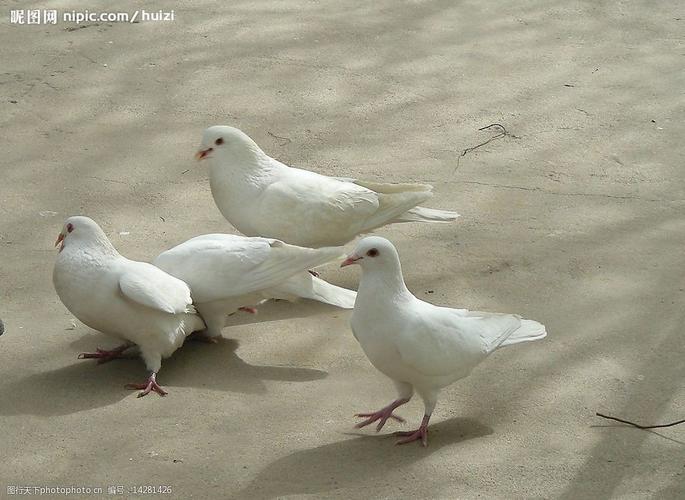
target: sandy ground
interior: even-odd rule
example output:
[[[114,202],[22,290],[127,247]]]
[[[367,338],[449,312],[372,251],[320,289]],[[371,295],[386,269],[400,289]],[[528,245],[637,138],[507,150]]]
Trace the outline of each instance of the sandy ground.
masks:
[[[170,498],[685,498],[685,426],[646,432],[596,419],[597,410],[652,424],[685,417],[684,355],[685,135],[685,11],[680,1],[369,2],[307,1],[159,2],[148,9],[175,8],[175,22],[9,25],[9,8],[76,8],[65,2],[4,3],[0,28],[1,64],[0,315],[7,329],[0,342],[0,498],[8,486],[171,486]],[[66,215],[86,214],[99,221],[123,255],[144,260],[196,234],[232,230],[211,200],[205,165],[191,160],[204,127],[215,124],[233,124],[248,132],[273,157],[318,172],[400,182],[430,182],[437,188],[430,206],[458,210],[464,217],[455,225],[401,225],[380,230],[400,248],[408,286],[419,296],[440,304],[519,313],[547,324],[547,341],[500,350],[468,378],[445,390],[433,416],[429,448],[395,446],[392,436],[353,431],[354,412],[379,408],[394,398],[393,386],[368,363],[347,327],[349,312],[313,303],[274,304],[226,329],[220,346],[189,343],[164,363],[159,379],[171,395],[138,399],[122,385],[145,378],[144,364],[135,358],[101,366],[75,359],[78,352],[113,343],[72,319],[52,289],[53,243]],[[356,286],[359,271],[328,266],[322,276],[338,285]],[[418,424],[423,407],[417,399],[399,412],[409,423],[387,425],[387,432]],[[509,134],[460,157],[461,152],[497,134],[480,128],[497,121]],[[112,10],[112,3],[91,1],[81,7],[94,11]],[[117,11],[135,11],[134,2],[117,2]]]

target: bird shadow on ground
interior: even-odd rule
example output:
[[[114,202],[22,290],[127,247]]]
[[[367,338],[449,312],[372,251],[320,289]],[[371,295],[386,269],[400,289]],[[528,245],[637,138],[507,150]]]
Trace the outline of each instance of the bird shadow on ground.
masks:
[[[81,361],[56,369],[34,374],[2,387],[3,404],[0,408],[0,415],[64,415],[113,404],[127,397],[132,392],[124,388],[125,383],[144,381],[147,375],[144,363],[136,357],[117,360],[101,365],[92,360]],[[247,364],[236,353],[238,345],[237,340],[221,338],[217,344],[204,344],[188,341],[170,358],[164,361],[157,381],[173,394],[174,387],[192,387],[243,393],[265,393],[267,389],[264,380],[299,382],[322,379],[328,376],[327,372],[313,369],[281,366],[260,366]],[[89,346],[84,350],[94,350],[95,345],[108,347],[114,344],[104,336],[88,334],[74,342],[71,346]]]
[[[233,498],[259,498],[268,499],[292,495],[318,495],[333,490],[351,487],[358,488],[366,482],[379,478],[384,478],[419,460],[439,451],[443,447],[457,445],[468,440],[486,436],[493,432],[491,428],[473,419],[461,418],[454,418],[431,425],[429,431],[429,447],[425,448],[415,443],[399,446],[394,445],[397,438],[391,434],[365,435],[328,444],[314,448],[299,451],[279,459],[264,468],[246,488],[236,494]]]
[[[1,415],[39,415],[43,416],[64,415],[114,404],[131,393],[123,388],[123,383],[138,381],[133,379],[129,380],[122,378],[129,375],[137,377],[144,368],[140,361],[126,359],[100,366],[96,371],[94,361],[82,361],[55,369],[30,375],[2,387],[3,401],[0,411]],[[141,368],[135,369],[134,365],[141,363]]]
[[[162,371],[165,380],[170,386],[202,388],[242,393],[266,393],[265,380],[295,382],[305,382],[324,378],[329,374],[323,370],[285,366],[263,365],[252,365],[242,360],[236,353],[239,344],[237,340],[221,337],[216,345],[189,341],[164,364]]]
[[[299,318],[303,318],[332,313],[347,314],[351,311],[315,301],[303,299],[293,302],[282,300],[271,300],[264,304],[258,307],[258,314],[252,314],[240,311],[234,314],[229,317],[225,328],[229,328],[242,325],[271,322]]]

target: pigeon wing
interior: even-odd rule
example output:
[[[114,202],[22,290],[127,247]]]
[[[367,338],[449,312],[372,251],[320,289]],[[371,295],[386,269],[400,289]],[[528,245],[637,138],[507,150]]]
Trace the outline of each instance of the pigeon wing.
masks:
[[[270,184],[260,196],[260,213],[270,215],[269,219],[263,218],[262,223],[265,228],[262,232],[274,237],[278,237],[304,245],[312,245],[349,239],[359,232],[367,220],[377,212],[380,204],[378,194],[371,190],[355,184],[341,181],[310,172],[291,168],[289,172],[280,179]]]
[[[130,300],[148,307],[172,314],[188,312],[193,312],[192,301],[189,287],[182,281],[170,275],[150,264],[139,262],[128,261],[125,270],[119,278],[119,287],[123,295]]]
[[[349,239],[360,233],[371,231],[388,223],[428,199],[432,196],[432,186],[421,184],[382,184],[344,178],[334,178],[299,169],[289,168],[280,180],[271,184],[263,194],[263,213],[274,214],[287,214],[287,218],[277,216],[272,219],[273,225],[269,234],[277,238],[279,228],[276,224],[286,225],[290,234],[282,236],[287,240],[287,236],[301,244],[315,244],[322,241],[327,242],[340,240],[341,235],[345,235],[344,239]],[[307,242],[306,237],[316,233],[318,241]],[[292,238],[293,230],[298,235],[296,239]]]
[[[342,256],[344,250],[338,247],[315,249],[304,248],[291,245],[273,239],[220,234],[212,234],[193,238],[161,254],[152,262],[158,267],[189,284],[194,300],[199,303],[215,301],[258,291],[278,285],[286,279],[300,272],[318,266]]]
[[[425,376],[449,376],[464,370],[468,372],[498,346],[520,326],[520,319],[514,315],[483,313],[434,306],[424,302],[415,316],[397,335],[397,348],[404,362]]]

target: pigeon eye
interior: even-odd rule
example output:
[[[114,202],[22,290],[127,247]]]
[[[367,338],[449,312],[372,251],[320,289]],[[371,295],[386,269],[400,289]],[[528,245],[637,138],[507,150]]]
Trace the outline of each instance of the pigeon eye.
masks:
[[[67,226],[67,232],[70,233],[74,230],[74,226],[70,223],[68,223]]]
[[[218,146],[223,144],[224,143],[224,139],[220,137],[215,140],[215,145],[217,145]]]
[[[376,257],[379,253],[377,249],[375,248],[373,248],[369,250],[366,255],[370,257]]]

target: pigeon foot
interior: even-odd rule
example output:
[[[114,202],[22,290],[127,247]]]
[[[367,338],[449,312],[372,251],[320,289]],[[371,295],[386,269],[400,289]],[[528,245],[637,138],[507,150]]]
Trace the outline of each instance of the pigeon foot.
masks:
[[[405,420],[397,415],[393,414],[394,409],[408,402],[410,399],[397,399],[387,406],[375,412],[367,413],[359,413],[354,416],[367,419],[355,425],[355,428],[361,428],[377,421],[380,421],[376,427],[376,432],[379,432],[383,427],[387,421],[387,420],[391,418],[399,422],[404,422]]]
[[[147,383],[137,384],[132,383],[124,385],[126,389],[135,390],[143,390],[138,394],[137,398],[143,397],[152,392],[156,392],[162,397],[168,394],[156,381],[156,374],[157,373],[153,372],[148,379]]]
[[[83,352],[78,355],[78,359],[98,359],[97,364],[102,364],[117,359],[124,358],[123,353],[128,349],[133,346],[133,344],[127,343],[119,346],[111,350],[107,350],[96,348],[96,352]]]
[[[423,447],[428,447],[428,431],[427,431],[429,416],[425,416],[419,428],[413,431],[399,431],[394,433],[395,436],[401,437],[405,437],[404,439],[400,439],[395,443],[398,445],[406,444],[411,442],[420,440]]]

